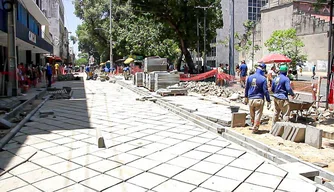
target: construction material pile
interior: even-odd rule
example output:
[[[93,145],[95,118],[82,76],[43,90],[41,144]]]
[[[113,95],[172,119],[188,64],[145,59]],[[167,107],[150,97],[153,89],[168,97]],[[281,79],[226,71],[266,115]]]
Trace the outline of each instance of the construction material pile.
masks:
[[[145,58],[144,71],[146,73],[158,71],[166,71],[167,69],[167,59],[165,58]]]
[[[185,82],[180,84],[188,89],[191,93],[192,92],[200,94],[204,96],[216,96],[220,97],[229,98],[233,100],[241,100],[241,98],[244,94],[243,91],[239,91],[234,88],[227,87],[223,86],[218,86],[214,83],[216,82]]]
[[[179,83],[180,81],[180,75],[176,73],[155,73],[155,81],[154,79],[155,86],[154,91],[157,91],[159,89],[163,89],[168,87]]]

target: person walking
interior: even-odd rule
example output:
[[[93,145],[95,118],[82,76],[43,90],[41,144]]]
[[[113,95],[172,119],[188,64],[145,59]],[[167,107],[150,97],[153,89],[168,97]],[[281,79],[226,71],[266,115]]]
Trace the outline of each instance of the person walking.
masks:
[[[46,70],[46,75],[48,83],[48,87],[51,87],[52,82],[51,77],[52,79],[52,69],[49,63],[47,63]]]
[[[280,65],[280,74],[274,80],[272,84],[272,88],[271,91],[275,94],[273,95],[274,99],[275,109],[273,121],[273,125],[278,121],[281,114],[282,112],[283,120],[284,121],[288,121],[289,119],[290,111],[289,107],[288,94],[289,94],[294,98],[295,95],[290,85],[290,80],[287,76],[287,73],[288,69],[286,65],[282,65],[281,67]]]
[[[316,64],[314,64],[314,66],[312,68],[312,72],[313,74],[312,79],[315,79],[316,71]]]
[[[249,76],[246,83],[245,94],[245,104],[249,104],[249,108],[250,112],[251,120],[253,127],[251,128],[253,133],[258,133],[264,106],[265,100],[267,101],[267,107],[269,110],[271,106],[271,102],[268,89],[267,86],[267,80],[264,75],[265,70],[267,65],[263,64],[259,64],[254,74]]]
[[[245,86],[246,78],[248,70],[248,68],[245,62],[246,61],[242,61],[242,63],[239,68],[240,72],[240,83],[242,88],[246,87]]]

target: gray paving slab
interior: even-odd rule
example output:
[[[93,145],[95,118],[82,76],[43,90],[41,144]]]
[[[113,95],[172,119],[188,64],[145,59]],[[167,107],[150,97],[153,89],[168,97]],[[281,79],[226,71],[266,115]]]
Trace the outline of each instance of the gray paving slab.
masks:
[[[93,190],[80,184],[75,184],[70,186],[69,186],[59,190],[56,191],[58,192],[95,192],[95,190]]]
[[[118,184],[122,182],[122,180],[106,175],[102,174],[95,177],[90,178],[81,182],[80,183],[85,186],[95,190],[100,191],[104,190]]]
[[[36,155],[27,163],[20,166],[24,169],[15,169],[0,179],[0,188],[6,179],[10,183],[18,183],[15,187],[19,189],[28,191],[37,188],[42,190],[77,191],[149,191],[153,192],[166,191],[192,191],[196,192],[229,191],[262,191],[273,190],[278,180],[283,178],[287,174],[275,165],[264,163],[264,159],[248,151],[240,146],[230,142],[175,115],[151,102],[139,102],[134,100],[138,95],[126,89],[122,89],[116,84],[105,84],[98,82],[87,81],[84,86],[73,90],[80,90],[78,95],[85,100],[56,100],[48,101],[41,110],[54,110],[57,118],[39,118],[38,114],[33,117],[33,122],[28,122],[20,134],[13,138],[9,144],[5,146],[6,152],[0,155],[0,171],[22,161],[36,151]],[[199,110],[206,110],[208,115],[218,118],[222,116],[221,109],[218,105],[211,106],[210,102],[196,100],[195,105]],[[294,188],[285,188],[295,181],[305,184],[300,178],[289,173],[277,189],[293,192]],[[107,148],[97,148],[95,127],[99,127],[105,139]],[[193,103],[188,97],[179,97],[185,100],[177,102]],[[267,181],[266,184],[259,183],[260,180]],[[14,189],[12,185],[6,188]]]
[[[24,186],[28,185],[28,183],[19,178],[15,177],[11,177],[6,179],[0,180],[0,187],[1,191],[9,191],[15,189],[17,189]]]
[[[41,190],[31,185],[26,185],[26,186],[18,188],[15,189],[10,192],[41,192]]]

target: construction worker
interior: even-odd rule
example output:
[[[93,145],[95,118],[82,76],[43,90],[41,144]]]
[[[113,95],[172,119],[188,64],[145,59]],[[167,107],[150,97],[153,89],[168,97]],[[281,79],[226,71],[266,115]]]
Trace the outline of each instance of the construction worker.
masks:
[[[273,125],[278,121],[281,113],[282,111],[283,121],[288,121],[289,119],[289,114],[290,112],[289,107],[288,94],[289,94],[294,98],[295,95],[290,85],[290,80],[287,76],[288,67],[286,65],[282,65],[281,67],[280,65],[280,73],[273,81],[272,85],[272,89],[271,89],[274,94],[273,97],[274,97],[275,111],[273,121]]]
[[[267,86],[267,80],[264,74],[266,68],[266,64],[259,64],[254,74],[249,76],[246,83],[245,94],[245,104],[249,104],[250,113],[251,119],[253,126],[252,131],[253,129],[253,133],[258,133],[258,130],[260,125],[261,117],[263,112],[264,102],[265,104],[264,98],[267,102],[267,106],[268,110],[271,106],[271,103],[269,93]]]
[[[246,61],[242,61],[242,63],[239,68],[240,72],[240,83],[242,88],[246,87],[245,86],[246,78],[248,70],[248,68],[245,62]]]

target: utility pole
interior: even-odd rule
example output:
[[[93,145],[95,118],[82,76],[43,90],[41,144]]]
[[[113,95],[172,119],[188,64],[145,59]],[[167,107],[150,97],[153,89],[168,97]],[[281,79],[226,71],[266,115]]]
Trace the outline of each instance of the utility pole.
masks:
[[[229,47],[229,64],[230,68],[229,69],[230,75],[234,76],[235,75],[234,66],[234,0],[230,0],[229,8],[230,10],[230,30]]]
[[[196,6],[195,8],[203,9],[204,11],[204,49],[203,62],[204,72],[206,72],[206,63],[207,65],[206,61],[207,63],[206,58],[206,23],[207,9],[214,7],[212,6],[208,6],[204,7],[200,6]]]
[[[197,73],[199,73],[199,67],[197,62],[199,57],[200,57],[200,49],[199,45],[200,47],[199,40],[199,19],[197,14],[197,52],[196,61],[197,69]]]
[[[330,108],[329,107],[328,100],[329,93],[329,89],[331,78],[331,69],[333,53],[332,47],[333,31],[333,6],[334,0],[330,0],[330,6],[329,4],[330,10],[330,14],[329,29],[329,33],[328,38],[329,36],[328,43],[328,60],[327,75],[327,79],[326,96],[326,109]]]
[[[255,41],[255,36],[256,28],[255,30],[256,26],[255,22],[253,23],[253,27],[252,42],[252,66],[254,69],[254,62],[255,50],[254,46],[256,45],[254,45]]]
[[[17,96],[18,94],[18,83],[16,77],[17,60],[16,55],[16,5],[16,1],[14,0],[10,0],[12,1],[4,1],[4,5],[6,5],[7,6],[3,6],[7,12],[8,35],[7,36],[8,57],[8,62],[7,64],[8,68],[8,73],[7,92],[7,96]]]
[[[112,35],[112,0],[110,0],[110,67],[113,68],[113,55],[112,48],[113,50]]]

